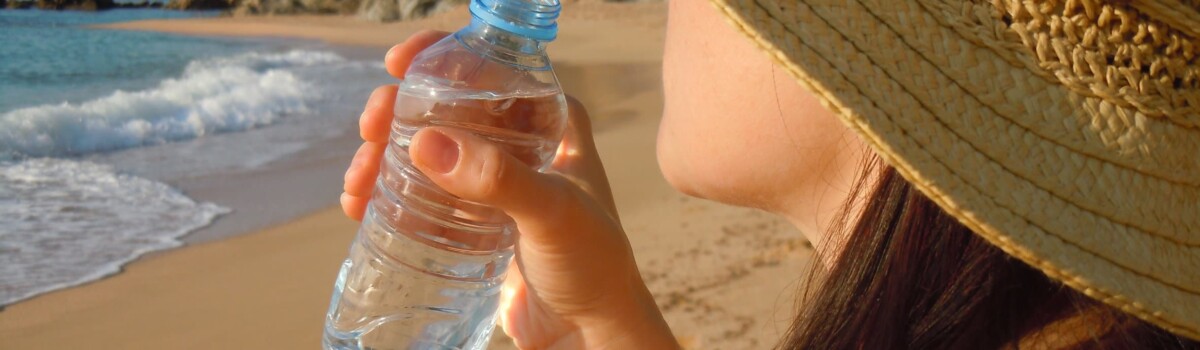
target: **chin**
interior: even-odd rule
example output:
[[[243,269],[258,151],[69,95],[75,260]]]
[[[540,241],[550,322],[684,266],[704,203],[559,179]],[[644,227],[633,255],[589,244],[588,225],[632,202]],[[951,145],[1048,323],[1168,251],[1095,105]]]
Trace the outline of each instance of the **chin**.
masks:
[[[674,172],[663,169],[663,176],[671,186],[673,188],[677,191],[692,197],[703,198],[708,199],[704,195],[688,182],[684,179],[677,176]]]
[[[762,198],[748,197],[744,194],[750,190],[725,181],[729,178],[721,178],[705,177],[704,174],[711,174],[713,171],[704,171],[693,169],[697,164],[690,164],[668,146],[664,145],[661,137],[656,153],[659,165],[663,176],[673,189],[688,196],[718,202],[729,205],[765,209]]]
[[[702,197],[692,184],[687,177],[688,172],[684,163],[680,157],[670,145],[669,136],[665,132],[665,123],[660,125],[656,142],[656,158],[662,175],[671,186],[675,190],[692,197]]]
[[[656,153],[660,170],[664,178],[673,189],[687,196],[736,205],[722,196],[721,186],[706,182],[704,178],[699,178],[695,175],[704,173],[691,169],[689,164],[682,158],[660,142]]]

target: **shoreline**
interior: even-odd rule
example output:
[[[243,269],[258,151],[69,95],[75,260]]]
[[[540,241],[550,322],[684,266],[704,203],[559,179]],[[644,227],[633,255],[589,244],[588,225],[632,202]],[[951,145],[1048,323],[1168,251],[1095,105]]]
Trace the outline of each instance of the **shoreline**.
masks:
[[[662,106],[660,74],[665,4],[598,4],[587,12],[565,10],[560,38],[550,49],[565,90],[588,105],[596,138],[627,231],[645,279],[679,340],[688,348],[735,348],[762,347],[774,344],[791,320],[796,288],[807,271],[812,253],[799,233],[785,221],[755,210],[731,207],[678,194],[659,174],[653,150]],[[310,347],[318,343],[332,283],[358,224],[343,217],[333,195],[327,205],[313,205],[313,210],[275,224],[210,239],[188,241],[197,231],[213,229],[232,214],[220,217],[209,226],[185,235],[182,247],[144,255],[123,266],[119,273],[74,287],[50,292],[0,308],[0,348],[177,348]],[[382,51],[421,28],[454,29],[466,22],[461,10],[417,21],[380,24],[343,16],[218,17],[197,19],[137,21],[98,26],[109,29],[158,31],[189,35],[255,37],[319,40],[329,46],[351,46],[363,49],[363,56]],[[340,192],[336,184],[358,142],[355,123],[338,135],[310,145],[307,150],[321,156],[288,155],[266,166],[286,169],[248,171],[237,175],[259,187],[271,185],[267,173],[284,171],[297,177],[295,181],[276,181],[277,191],[319,186]],[[237,188],[221,187],[228,181],[216,178],[168,182],[195,200],[240,194]],[[491,344],[493,349],[513,348],[500,331]],[[632,8],[639,15],[621,15]]]

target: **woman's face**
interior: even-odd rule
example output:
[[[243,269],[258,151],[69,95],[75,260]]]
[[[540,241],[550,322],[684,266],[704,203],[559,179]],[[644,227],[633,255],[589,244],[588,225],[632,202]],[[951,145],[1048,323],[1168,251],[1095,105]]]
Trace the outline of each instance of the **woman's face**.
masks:
[[[786,216],[816,244],[822,240],[814,234],[824,231],[824,225],[841,207],[854,176],[863,145],[854,134],[780,66],[778,66],[745,35],[737,31],[707,0],[670,0],[663,74],[666,102],[657,142],[658,161],[667,180],[677,189],[687,194],[736,205],[760,208]]]

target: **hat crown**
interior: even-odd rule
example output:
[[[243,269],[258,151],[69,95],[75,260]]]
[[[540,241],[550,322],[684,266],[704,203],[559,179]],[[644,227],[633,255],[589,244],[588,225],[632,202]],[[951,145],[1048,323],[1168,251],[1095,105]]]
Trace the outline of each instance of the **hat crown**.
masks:
[[[1132,108],[1149,117],[1166,118],[1180,125],[1191,128],[1200,127],[1200,35],[1200,0],[1148,0],[1126,1],[1078,0],[1033,2],[1014,0],[1000,0],[992,2],[999,8],[1001,18],[1011,34],[1031,50],[1045,74],[1053,74],[1064,85],[1085,96],[1096,96],[1122,107]]]

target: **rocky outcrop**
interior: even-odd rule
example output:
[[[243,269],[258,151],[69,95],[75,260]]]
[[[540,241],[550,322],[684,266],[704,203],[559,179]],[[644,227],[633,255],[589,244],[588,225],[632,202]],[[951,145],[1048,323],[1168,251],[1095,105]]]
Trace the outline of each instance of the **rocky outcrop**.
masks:
[[[321,14],[337,14],[356,15],[363,18],[376,21],[389,21],[415,19],[423,17],[452,8],[457,5],[467,4],[470,0],[241,0],[234,13],[242,15],[269,14],[294,14],[298,13]]]
[[[353,14],[357,12],[360,2],[359,0],[241,0],[235,12],[237,14],[251,15],[258,14],[296,14],[300,13],[319,14]]]
[[[358,15],[363,18],[378,21],[408,20],[425,17],[432,14],[445,11],[459,5],[467,4],[470,0],[363,0],[358,9]]]
[[[110,9],[116,6],[113,0],[37,0],[34,6],[39,9],[48,10],[76,10],[93,11]]]
[[[138,8],[161,8],[165,6],[162,2],[145,0],[138,2],[122,2],[116,4],[116,8],[125,8],[129,9]]]
[[[26,9],[35,8],[49,10],[71,10],[94,11],[104,10],[116,8],[158,8],[163,7],[163,3],[158,0],[142,0],[138,2],[125,2],[117,3],[112,0],[0,0],[0,9]]]
[[[35,1],[28,1],[8,0],[6,5],[3,7],[6,9],[28,9],[33,7]]]
[[[169,0],[163,8],[185,10],[202,10],[225,9],[233,8],[235,0]]]

